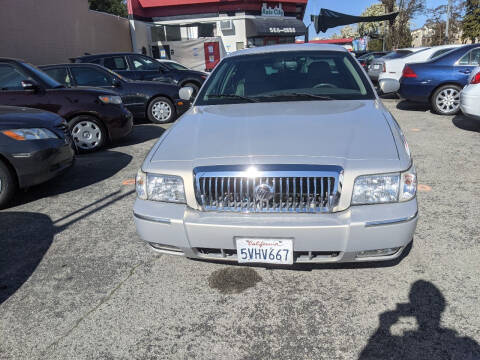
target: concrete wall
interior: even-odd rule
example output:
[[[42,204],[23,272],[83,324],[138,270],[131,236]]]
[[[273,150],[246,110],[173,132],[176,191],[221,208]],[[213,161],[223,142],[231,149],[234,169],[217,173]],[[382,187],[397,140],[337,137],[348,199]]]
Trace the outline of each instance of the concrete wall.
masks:
[[[12,57],[24,59],[35,64],[43,64],[65,62],[69,62],[69,58],[83,55],[85,52],[92,53],[128,51],[132,51],[130,32],[128,20],[115,16],[88,10],[88,0],[11,0],[2,5],[0,13],[0,57]]]

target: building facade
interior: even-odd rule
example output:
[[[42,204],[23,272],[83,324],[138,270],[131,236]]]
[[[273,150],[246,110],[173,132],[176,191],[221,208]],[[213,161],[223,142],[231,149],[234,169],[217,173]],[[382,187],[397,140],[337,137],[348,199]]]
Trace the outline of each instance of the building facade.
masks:
[[[37,65],[52,63],[68,62],[70,58],[83,55],[87,53],[114,52],[132,51],[129,24],[128,20],[117,16],[89,10],[88,0],[15,0],[9,1],[2,5],[0,13],[0,34],[1,56],[6,57],[20,58]]]
[[[143,52],[158,58],[175,58],[175,50],[171,48],[179,46],[179,42],[186,42],[201,39],[207,39],[211,43],[218,42],[218,50],[214,48],[214,53],[228,53],[248,47],[259,46],[282,43],[295,43],[295,37],[305,34],[306,28],[302,20],[308,0],[284,0],[280,1],[244,0],[127,0],[132,32],[132,43],[135,51]],[[203,49],[206,61],[211,55],[207,45]]]

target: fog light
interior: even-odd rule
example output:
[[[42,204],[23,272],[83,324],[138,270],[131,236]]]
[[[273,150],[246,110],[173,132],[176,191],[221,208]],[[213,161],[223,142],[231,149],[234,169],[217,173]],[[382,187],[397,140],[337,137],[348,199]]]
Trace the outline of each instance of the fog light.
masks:
[[[361,251],[357,253],[356,257],[359,258],[377,257],[388,256],[392,255],[398,252],[400,248],[401,247],[397,247],[395,248],[391,248],[381,249],[371,250]]]

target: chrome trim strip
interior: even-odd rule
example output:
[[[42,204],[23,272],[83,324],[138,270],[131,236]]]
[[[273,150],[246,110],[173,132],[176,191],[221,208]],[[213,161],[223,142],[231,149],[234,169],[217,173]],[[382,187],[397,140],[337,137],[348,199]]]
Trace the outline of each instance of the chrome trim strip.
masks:
[[[418,215],[418,210],[415,214],[409,217],[396,219],[387,220],[379,221],[367,222],[365,223],[365,227],[372,227],[385,225],[389,225],[407,222],[412,220],[416,218]]]
[[[143,220],[154,222],[165,224],[171,224],[171,220],[167,218],[158,218],[149,216],[141,215],[137,213],[134,212],[133,214],[135,218],[137,218]]]

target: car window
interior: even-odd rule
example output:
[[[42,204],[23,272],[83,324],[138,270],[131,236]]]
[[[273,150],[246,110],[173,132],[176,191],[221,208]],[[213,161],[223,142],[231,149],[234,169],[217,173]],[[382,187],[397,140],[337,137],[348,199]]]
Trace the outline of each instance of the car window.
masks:
[[[144,70],[158,70],[160,64],[156,61],[147,57],[139,56],[135,55],[131,57],[134,69],[137,70],[143,71]]]
[[[62,84],[68,87],[72,86],[70,75],[69,75],[66,67],[58,67],[60,68],[55,68],[43,69],[44,72],[57,81]]]
[[[0,63],[0,90],[22,90],[23,88],[21,82],[24,80],[32,80],[32,78],[25,73],[20,69],[13,65],[4,63]]]
[[[459,65],[472,66],[476,66],[480,65],[480,48],[475,48],[463,56],[458,62]]]
[[[335,99],[365,99],[375,98],[372,89],[359,67],[348,53],[336,51],[324,51],[320,52],[307,51],[303,52],[277,52],[273,53],[238,56],[224,59],[209,79],[197,99],[196,105],[224,104],[244,102],[246,96],[260,102],[316,100],[320,98]]]
[[[114,71],[124,70],[128,70],[128,66],[125,57],[121,56],[116,56],[118,57],[110,57],[104,58],[104,60],[103,64],[105,67]]]
[[[433,59],[443,54],[452,50],[454,48],[444,48],[446,49],[442,49],[438,50],[431,55],[430,59]]]
[[[77,85],[82,86],[99,86],[97,87],[106,86],[112,86],[112,79],[110,75],[100,70],[89,67],[72,67],[71,69],[72,75],[75,80]]]
[[[181,70],[189,70],[188,68],[178,63],[174,62],[159,62],[163,65],[170,69]]]

